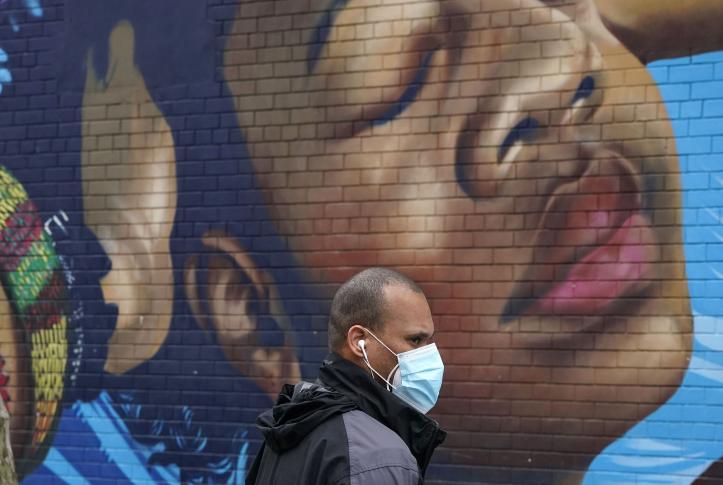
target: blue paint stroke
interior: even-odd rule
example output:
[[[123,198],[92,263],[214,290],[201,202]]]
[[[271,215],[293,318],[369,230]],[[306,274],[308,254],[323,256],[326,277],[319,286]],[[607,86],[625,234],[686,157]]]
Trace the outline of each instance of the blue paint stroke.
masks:
[[[696,66],[720,57],[720,51],[680,60],[658,61],[649,67],[660,87],[673,123],[680,158],[683,193],[683,216],[686,270],[694,319],[694,336],[691,360],[680,387],[668,401],[604,450],[592,462],[583,481],[583,485],[608,485],[625,483],[690,485],[713,464],[723,458],[723,163],[723,138],[706,136],[708,132],[723,134],[719,118],[713,116],[715,111],[723,107],[723,95],[719,89],[706,90],[710,82],[699,82],[691,77],[689,83],[667,83],[667,72],[674,67],[679,78],[689,69],[692,74]],[[679,102],[682,85],[699,94],[708,112],[699,113],[695,102]]]
[[[146,467],[147,457],[137,452],[137,447],[133,446],[129,439],[130,434],[119,415],[115,412],[110,404],[110,397],[104,390],[97,400],[89,403],[75,403],[74,408],[76,413],[93,431],[100,441],[102,449],[108,458],[109,462],[114,463],[124,474],[130,483],[136,484],[159,483],[177,483],[179,478],[173,477],[160,467]],[[152,478],[150,472],[156,475]]]
[[[12,81],[12,76],[10,71],[6,68],[0,67],[0,94],[2,93],[4,84],[10,84]],[[0,47],[0,64],[7,62],[8,58],[7,53]]]
[[[248,461],[249,444],[246,440],[246,432],[242,436],[244,443],[241,448],[239,454],[234,472],[229,481],[230,485],[242,485],[245,483],[246,471],[246,464]]]
[[[15,14],[10,14],[9,19],[13,32],[16,33],[20,31],[19,23],[18,22],[16,17]]]
[[[393,120],[403,113],[416,99],[420,91],[424,87],[433,55],[437,52],[435,49],[424,54],[421,64],[417,70],[414,77],[397,101],[392,104],[383,114],[370,122],[374,126],[381,126]]]
[[[0,68],[0,94],[2,93],[4,84],[10,84],[12,80],[12,78],[11,74],[9,70],[5,68]]]
[[[25,7],[31,16],[38,18],[43,17],[43,11],[40,0],[24,0]],[[3,91],[4,85],[12,84],[12,76],[10,71],[6,68],[0,67],[0,95]],[[20,26],[14,13],[10,13],[8,16],[8,20],[14,33],[18,33],[20,30]],[[8,60],[8,54],[0,47],[0,64],[6,63]],[[0,0],[0,7],[6,4],[8,0]]]
[[[307,55],[307,67],[309,74],[313,71],[327,42],[336,17],[341,9],[348,3],[348,0],[332,0],[330,5],[324,13],[314,29]]]
[[[164,450],[163,445],[159,445],[154,447],[150,447],[139,445],[131,438],[131,434],[125,423],[118,413],[114,410],[112,399],[107,392],[103,392],[95,402],[98,409],[101,410],[102,416],[106,416],[113,423],[118,435],[126,444],[128,448],[133,450],[141,463],[147,463],[152,454]],[[180,473],[178,467],[171,465],[167,467],[156,465],[147,466],[147,468],[154,478],[154,483],[167,483],[172,484],[179,481]]]
[[[43,463],[44,466],[58,477],[62,477],[67,483],[72,483],[75,485],[91,485],[65,457],[56,448],[51,447]]]
[[[40,0],[25,0],[25,4],[26,8],[30,14],[34,17],[39,18],[43,16],[43,10],[40,4]]]

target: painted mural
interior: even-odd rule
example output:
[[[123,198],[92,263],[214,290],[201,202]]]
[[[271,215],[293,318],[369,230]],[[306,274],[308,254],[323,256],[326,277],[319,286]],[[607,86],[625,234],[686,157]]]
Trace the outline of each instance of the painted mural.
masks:
[[[612,0],[153,0],[0,0],[0,395],[10,411],[12,444],[21,484],[241,484],[261,438],[253,423],[284,383],[313,378],[327,348],[326,323],[331,296],[339,283],[366,266],[390,266],[418,281],[430,301],[446,372],[440,402],[431,414],[451,433],[430,469],[426,483],[653,484],[719,483],[723,478],[723,120],[723,4],[713,0],[636,2]]]

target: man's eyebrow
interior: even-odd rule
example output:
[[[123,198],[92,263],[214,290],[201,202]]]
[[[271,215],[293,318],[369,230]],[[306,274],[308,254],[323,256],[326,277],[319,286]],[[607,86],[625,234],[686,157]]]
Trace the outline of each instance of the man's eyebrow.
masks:
[[[315,66],[328,39],[334,22],[339,10],[347,4],[349,0],[332,0],[329,6],[323,13],[313,32],[309,47],[307,57],[307,68],[309,73],[313,72]]]
[[[415,338],[428,339],[433,338],[436,332],[432,332],[432,334],[422,331],[419,332],[416,332],[411,334],[406,338],[410,339]]]

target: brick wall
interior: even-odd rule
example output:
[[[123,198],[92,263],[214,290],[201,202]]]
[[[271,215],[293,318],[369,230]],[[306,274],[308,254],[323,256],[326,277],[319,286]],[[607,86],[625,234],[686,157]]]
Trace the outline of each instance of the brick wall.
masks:
[[[632,2],[572,0],[246,0],[170,1],[8,0],[0,3],[0,256],[0,352],[3,358],[0,392],[11,413],[12,444],[22,483],[240,483],[261,439],[252,422],[285,382],[312,378],[327,349],[327,316],[331,297],[340,283],[365,267],[386,265],[412,277],[424,290],[434,315],[437,343],[446,365],[441,398],[431,414],[450,434],[427,475],[430,483],[716,483],[721,455],[720,331],[722,260],[723,44],[717,35],[723,12],[714,0],[663,1],[655,8]]]

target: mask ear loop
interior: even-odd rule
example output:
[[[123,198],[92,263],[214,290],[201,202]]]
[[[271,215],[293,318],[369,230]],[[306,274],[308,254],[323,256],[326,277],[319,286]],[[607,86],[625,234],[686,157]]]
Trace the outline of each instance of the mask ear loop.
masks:
[[[391,390],[396,389],[391,383],[392,381],[392,377],[399,367],[399,363],[398,362],[395,366],[390,372],[385,382],[387,382],[387,390]],[[391,389],[390,388],[391,385]]]
[[[371,366],[365,349],[365,345],[360,345],[360,349],[362,350],[364,357],[364,361],[368,368],[382,380],[387,384],[387,390],[396,389],[396,387],[391,384],[388,379],[386,379],[380,374]],[[392,374],[398,366],[398,363],[392,371]],[[392,375],[390,372],[390,376]]]

